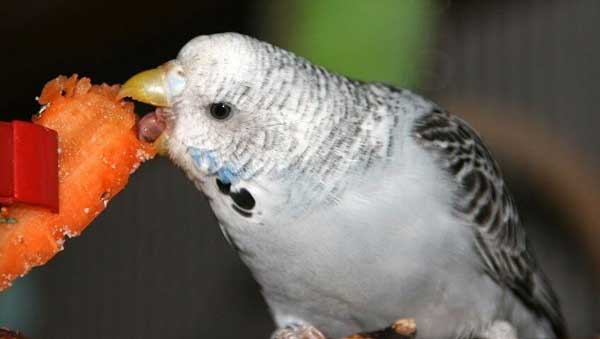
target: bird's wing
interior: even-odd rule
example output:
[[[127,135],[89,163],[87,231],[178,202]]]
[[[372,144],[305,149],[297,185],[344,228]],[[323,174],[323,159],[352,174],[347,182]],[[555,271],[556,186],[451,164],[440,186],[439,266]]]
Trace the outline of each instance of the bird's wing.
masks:
[[[528,248],[528,243],[511,195],[506,187],[499,169],[491,154],[478,135],[465,121],[440,110],[436,109],[419,118],[415,125],[414,136],[419,144],[433,152],[450,175],[462,188],[457,197],[455,211],[459,217],[473,224],[476,237],[476,249],[482,260],[484,269],[497,283],[509,287],[532,311],[548,319],[558,337],[563,337],[565,333],[564,321],[555,295]]]

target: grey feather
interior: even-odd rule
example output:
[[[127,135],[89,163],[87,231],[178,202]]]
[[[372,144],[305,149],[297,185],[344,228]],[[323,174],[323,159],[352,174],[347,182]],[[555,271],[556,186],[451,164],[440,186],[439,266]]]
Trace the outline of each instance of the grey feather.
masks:
[[[440,110],[435,111],[420,118],[416,123],[414,132],[417,139],[424,147],[436,153],[441,165],[462,188],[457,196],[455,210],[459,217],[475,225],[476,249],[484,264],[484,269],[496,282],[509,288],[528,307],[537,314],[549,320],[558,339],[566,336],[566,331],[563,317],[561,313],[557,298],[531,252],[512,197],[505,184],[498,166],[488,149],[474,130],[463,120]]]

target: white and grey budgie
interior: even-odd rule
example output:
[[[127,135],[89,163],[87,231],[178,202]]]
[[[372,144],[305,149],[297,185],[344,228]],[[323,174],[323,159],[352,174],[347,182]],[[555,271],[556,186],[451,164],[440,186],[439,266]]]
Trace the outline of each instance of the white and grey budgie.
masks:
[[[227,33],[197,37],[184,46],[177,58],[153,70],[142,72],[125,83],[121,95],[163,107],[153,114],[152,121],[167,125],[160,140],[171,158],[206,195],[226,238],[250,269],[260,286],[277,325],[292,339],[295,330],[313,326],[329,338],[384,328],[398,318],[415,317],[419,338],[460,338],[485,337],[496,323],[509,323],[520,338],[553,338],[567,335],[557,299],[531,252],[514,203],[491,154],[473,129],[435,104],[407,90],[383,84],[356,81],[331,72],[289,52],[244,35]],[[150,124],[142,127],[142,135],[158,128]]]

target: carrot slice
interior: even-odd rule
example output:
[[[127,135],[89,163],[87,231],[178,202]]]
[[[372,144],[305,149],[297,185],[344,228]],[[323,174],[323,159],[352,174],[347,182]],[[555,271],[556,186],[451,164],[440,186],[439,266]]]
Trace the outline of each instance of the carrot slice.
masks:
[[[156,152],[153,146],[137,139],[135,131],[136,118],[133,103],[117,99],[118,85],[92,85],[89,78],[68,77],[60,76],[46,84],[38,100],[46,108],[34,118],[34,122],[57,131],[59,140],[59,214],[39,207],[16,205],[10,207],[10,216],[17,219],[17,224],[0,224],[0,291],[10,286],[12,280],[27,273],[32,267],[44,264],[62,249],[65,237],[77,236],[98,215],[105,209],[108,201],[124,188],[130,176],[141,163],[153,157]]]

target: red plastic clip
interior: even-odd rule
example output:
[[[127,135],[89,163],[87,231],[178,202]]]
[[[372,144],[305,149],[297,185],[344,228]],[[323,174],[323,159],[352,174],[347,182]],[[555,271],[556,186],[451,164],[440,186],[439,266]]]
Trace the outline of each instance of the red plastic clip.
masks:
[[[0,204],[9,205],[16,202],[46,207],[57,213],[59,208],[58,199],[58,137],[55,131],[33,123],[21,121],[0,122]]]

